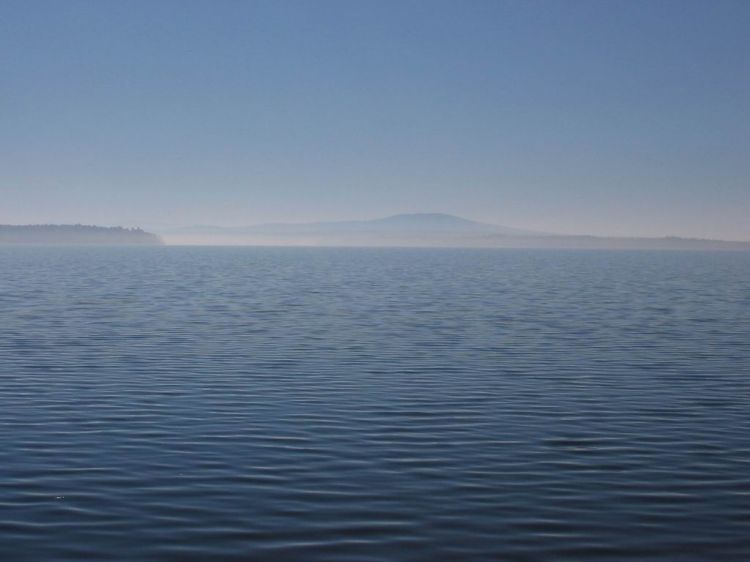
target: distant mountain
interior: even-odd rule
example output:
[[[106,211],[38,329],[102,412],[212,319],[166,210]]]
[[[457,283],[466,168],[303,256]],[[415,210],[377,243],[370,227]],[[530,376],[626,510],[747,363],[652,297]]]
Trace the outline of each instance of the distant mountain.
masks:
[[[170,230],[162,233],[168,243],[178,244],[234,245],[362,246],[448,247],[545,248],[595,249],[695,249],[750,250],[750,242],[738,242],[670,237],[658,238],[628,238],[560,235],[522,230],[470,220],[448,214],[418,213],[414,214],[402,214],[371,220],[305,223],[274,223],[243,227],[196,226]]]
[[[384,245],[416,245],[434,245],[439,241],[448,242],[452,239],[481,235],[528,236],[543,235],[538,233],[478,222],[447,214],[431,213],[401,214],[383,218],[368,220],[301,223],[271,223],[242,227],[195,226],[162,231],[168,241],[180,243],[193,240],[197,243],[250,243],[285,244],[294,243],[309,245],[329,244],[336,245]]]
[[[436,232],[492,233],[516,236],[523,235],[538,235],[539,233],[492,224],[479,222],[452,215],[439,213],[415,213],[411,214],[400,214],[383,218],[344,224],[356,224],[365,229]]]
[[[163,243],[160,237],[139,228],[106,227],[83,225],[0,225],[0,244],[62,245],[158,245]]]

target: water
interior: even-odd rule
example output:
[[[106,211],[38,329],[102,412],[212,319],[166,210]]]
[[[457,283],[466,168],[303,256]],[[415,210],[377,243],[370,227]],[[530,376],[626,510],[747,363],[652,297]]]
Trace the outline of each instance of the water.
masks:
[[[0,256],[0,560],[104,560],[417,561],[750,560],[750,255],[737,253],[667,253],[349,249],[152,248],[5,248]]]

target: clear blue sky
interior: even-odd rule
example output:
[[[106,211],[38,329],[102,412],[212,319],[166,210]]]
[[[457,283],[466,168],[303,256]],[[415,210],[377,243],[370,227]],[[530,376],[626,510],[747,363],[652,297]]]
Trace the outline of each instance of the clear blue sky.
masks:
[[[713,0],[385,1],[0,0],[0,223],[70,222],[154,226],[368,218],[403,212],[445,212],[512,226],[571,233],[702,236],[750,240],[750,1]]]

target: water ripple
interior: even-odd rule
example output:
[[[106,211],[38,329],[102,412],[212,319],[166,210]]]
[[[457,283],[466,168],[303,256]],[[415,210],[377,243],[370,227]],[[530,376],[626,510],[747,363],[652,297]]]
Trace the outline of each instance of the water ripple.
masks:
[[[0,558],[6,561],[163,560],[417,561],[748,560],[750,545],[750,258],[747,254],[456,250],[172,248],[0,248]]]

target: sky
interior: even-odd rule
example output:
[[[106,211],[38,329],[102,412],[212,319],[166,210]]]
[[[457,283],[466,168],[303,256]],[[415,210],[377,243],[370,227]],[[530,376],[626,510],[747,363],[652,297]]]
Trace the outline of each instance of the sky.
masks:
[[[375,218],[405,212],[443,212],[492,223],[547,232],[652,236],[673,235],[750,241],[750,1],[528,0],[368,0],[235,1],[231,0],[0,0],[0,223],[76,223],[164,228],[192,224],[235,225]]]

